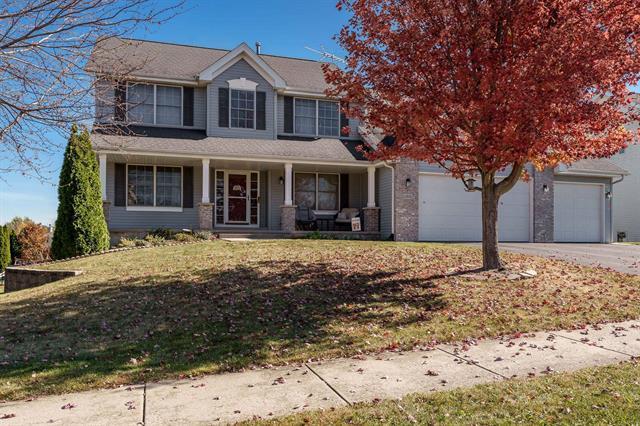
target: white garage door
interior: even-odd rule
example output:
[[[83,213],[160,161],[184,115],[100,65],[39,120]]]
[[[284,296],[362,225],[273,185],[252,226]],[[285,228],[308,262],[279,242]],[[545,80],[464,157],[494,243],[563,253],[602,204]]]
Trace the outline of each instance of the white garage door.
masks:
[[[482,241],[482,227],[481,192],[466,192],[461,181],[448,176],[436,175],[421,175],[419,187],[419,239],[423,241]],[[515,187],[501,198],[499,209],[499,240],[504,241],[529,241],[530,219],[530,206],[529,183],[519,182]]]
[[[602,242],[603,232],[603,209],[604,203],[603,186],[596,184],[580,184],[555,182],[554,187],[554,237],[556,242]]]

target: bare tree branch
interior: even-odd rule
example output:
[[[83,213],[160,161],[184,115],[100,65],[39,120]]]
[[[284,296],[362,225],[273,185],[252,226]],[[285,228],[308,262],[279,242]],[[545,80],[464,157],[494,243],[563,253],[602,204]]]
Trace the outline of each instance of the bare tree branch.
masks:
[[[95,86],[101,82],[93,77],[88,69],[93,54],[111,58],[109,73],[114,79],[124,80],[145,63],[142,59],[135,65],[118,57],[121,53],[118,44],[107,42],[112,39],[128,35],[134,31],[162,23],[179,13],[185,0],[166,1],[162,0],[4,0],[0,9],[0,172],[16,171],[43,177],[44,165],[43,155],[56,151],[60,148],[54,141],[56,132],[65,136],[71,123],[91,124],[95,116],[94,105],[101,93]]]

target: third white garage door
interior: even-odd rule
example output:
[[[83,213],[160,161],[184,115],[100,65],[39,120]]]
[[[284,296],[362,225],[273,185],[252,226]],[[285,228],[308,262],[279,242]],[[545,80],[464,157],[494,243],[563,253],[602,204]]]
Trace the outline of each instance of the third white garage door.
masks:
[[[424,241],[481,241],[482,237],[481,192],[466,192],[461,181],[448,176],[438,175],[421,175],[419,185],[419,240]],[[515,187],[501,198],[499,209],[499,240],[504,241],[525,242],[530,240],[530,202],[529,183],[519,182]]]
[[[604,187],[599,184],[587,184],[555,182],[554,187],[554,238],[556,242],[602,242],[603,233]]]

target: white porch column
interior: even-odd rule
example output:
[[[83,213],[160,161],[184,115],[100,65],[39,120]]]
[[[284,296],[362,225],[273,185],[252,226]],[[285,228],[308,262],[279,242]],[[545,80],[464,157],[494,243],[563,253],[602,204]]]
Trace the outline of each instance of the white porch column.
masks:
[[[375,198],[375,166],[368,166],[367,173],[368,171],[368,196],[367,207],[376,207]]]
[[[99,157],[99,173],[101,186],[102,200],[105,201],[107,200],[107,154],[99,154],[98,159]]]
[[[202,203],[210,203],[210,159],[202,159]]]
[[[292,172],[292,163],[285,163],[284,167],[285,171],[285,175],[284,182],[285,188],[284,205],[289,206],[293,205],[292,194],[293,175]]]

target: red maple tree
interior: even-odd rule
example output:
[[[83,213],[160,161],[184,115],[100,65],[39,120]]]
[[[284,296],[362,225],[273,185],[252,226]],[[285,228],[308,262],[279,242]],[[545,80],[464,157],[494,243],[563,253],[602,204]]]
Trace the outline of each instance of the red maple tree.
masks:
[[[498,202],[520,179],[525,178],[529,165],[541,169],[586,158],[612,156],[634,139],[622,125],[639,118],[637,112],[630,108],[629,85],[637,83],[640,76],[638,33],[640,26],[640,1],[630,0],[340,0],[337,7],[346,9],[352,15],[336,39],[347,53],[345,69],[325,66],[325,76],[332,86],[328,93],[341,98],[351,106],[348,113],[396,138],[392,146],[377,146],[370,157],[380,159],[411,158],[439,165],[463,182],[467,190],[482,190],[483,264],[485,269],[501,268],[497,239]],[[471,186],[470,177],[476,177],[480,184]],[[509,174],[504,178],[497,178],[500,171]]]

